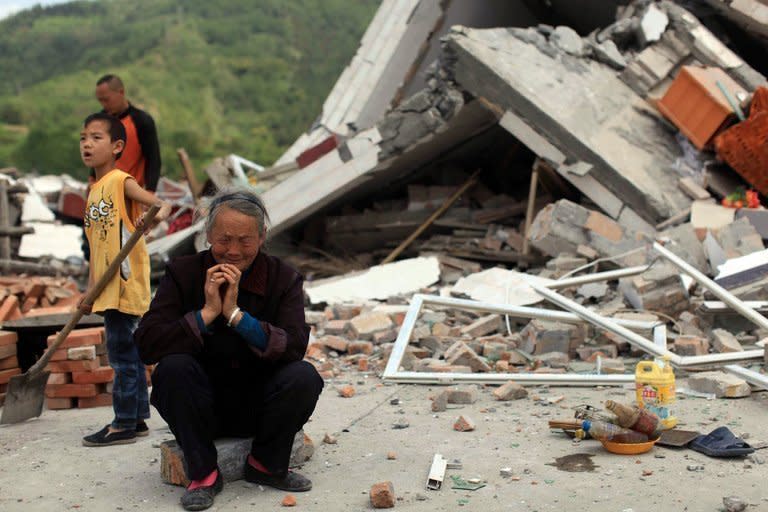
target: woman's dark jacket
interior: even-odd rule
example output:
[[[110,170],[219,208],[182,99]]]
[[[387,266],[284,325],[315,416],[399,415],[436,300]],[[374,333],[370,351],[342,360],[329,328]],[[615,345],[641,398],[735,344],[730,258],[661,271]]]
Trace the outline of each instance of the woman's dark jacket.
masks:
[[[148,312],[142,318],[134,336],[142,361],[146,364],[155,364],[166,355],[182,353],[194,355],[209,367],[230,368],[261,367],[301,360],[305,353],[308,341],[309,329],[305,321],[303,302],[303,279],[298,272],[277,258],[260,252],[249,270],[243,273],[240,283],[237,304],[259,321],[267,337],[267,350],[253,349],[233,328],[227,327],[225,319],[220,315],[208,328],[212,334],[201,333],[195,315],[205,304],[204,289],[207,269],[216,264],[209,250],[197,254],[176,258],[167,267]]]

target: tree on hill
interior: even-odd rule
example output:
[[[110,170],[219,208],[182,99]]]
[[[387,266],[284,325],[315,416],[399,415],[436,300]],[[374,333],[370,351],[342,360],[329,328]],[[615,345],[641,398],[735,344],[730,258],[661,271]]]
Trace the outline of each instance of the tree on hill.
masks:
[[[68,173],[83,180],[87,174],[78,156],[77,139],[83,117],[100,108],[92,94],[97,78],[106,73],[116,73],[124,79],[129,100],[152,114],[158,126],[165,175],[174,177],[180,174],[174,149],[184,145],[199,170],[214,157],[233,152],[268,165],[314,120],[327,93],[356,50],[362,34],[378,6],[379,0],[216,0],[136,0],[124,3],[116,0],[80,1],[43,8],[38,6],[0,22],[0,165],[49,173]]]

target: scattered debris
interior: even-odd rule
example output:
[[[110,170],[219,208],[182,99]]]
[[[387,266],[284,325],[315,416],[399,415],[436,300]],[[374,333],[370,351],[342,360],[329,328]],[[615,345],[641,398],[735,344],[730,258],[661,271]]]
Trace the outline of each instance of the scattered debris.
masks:
[[[386,481],[384,482],[380,482],[373,485],[370,490],[370,501],[373,508],[391,508],[395,506],[395,496],[394,487],[391,481]]]

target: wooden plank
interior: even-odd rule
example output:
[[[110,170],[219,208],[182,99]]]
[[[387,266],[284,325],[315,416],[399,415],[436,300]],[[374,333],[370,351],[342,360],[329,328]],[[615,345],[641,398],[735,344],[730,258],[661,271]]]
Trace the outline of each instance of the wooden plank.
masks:
[[[196,205],[204,187],[198,182],[198,181],[190,160],[185,148],[177,148],[177,154],[184,171],[184,173],[191,191],[194,200]]]
[[[29,226],[7,226],[9,227],[0,226],[0,237],[19,237],[26,234],[33,234],[35,231],[33,227]]]
[[[469,189],[477,183],[480,170],[476,170],[461,187],[450,197],[421,225],[405,240],[383,260],[382,265],[392,261],[422,233],[439,217],[444,213]]]
[[[10,211],[8,193],[8,182],[4,179],[0,181],[0,229],[5,229],[10,228]],[[10,236],[0,234],[0,260],[9,260],[11,256]]]
[[[19,331],[31,329],[59,329],[64,327],[72,316],[69,314],[55,314],[51,315],[43,315],[23,318],[2,322],[2,330],[8,330]],[[86,327],[99,326],[103,325],[103,317],[96,314],[89,314],[82,317],[78,320],[77,327]]]

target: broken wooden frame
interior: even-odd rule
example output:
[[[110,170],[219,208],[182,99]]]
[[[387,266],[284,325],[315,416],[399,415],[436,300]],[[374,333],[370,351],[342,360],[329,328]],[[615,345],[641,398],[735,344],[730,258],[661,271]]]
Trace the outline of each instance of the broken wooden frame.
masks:
[[[470,300],[415,294],[413,298],[397,337],[382,377],[386,381],[406,383],[452,383],[456,382],[490,384],[502,384],[512,380],[523,385],[578,385],[582,386],[605,385],[621,385],[635,381],[634,374],[589,374],[491,373],[425,372],[401,371],[399,369],[418,317],[423,307],[428,304],[464,310],[488,312],[507,315],[517,318],[541,319],[569,323],[581,323],[583,319],[572,313],[529,307],[486,303]],[[616,320],[623,328],[648,329],[653,330],[664,325],[663,323],[631,320]]]

